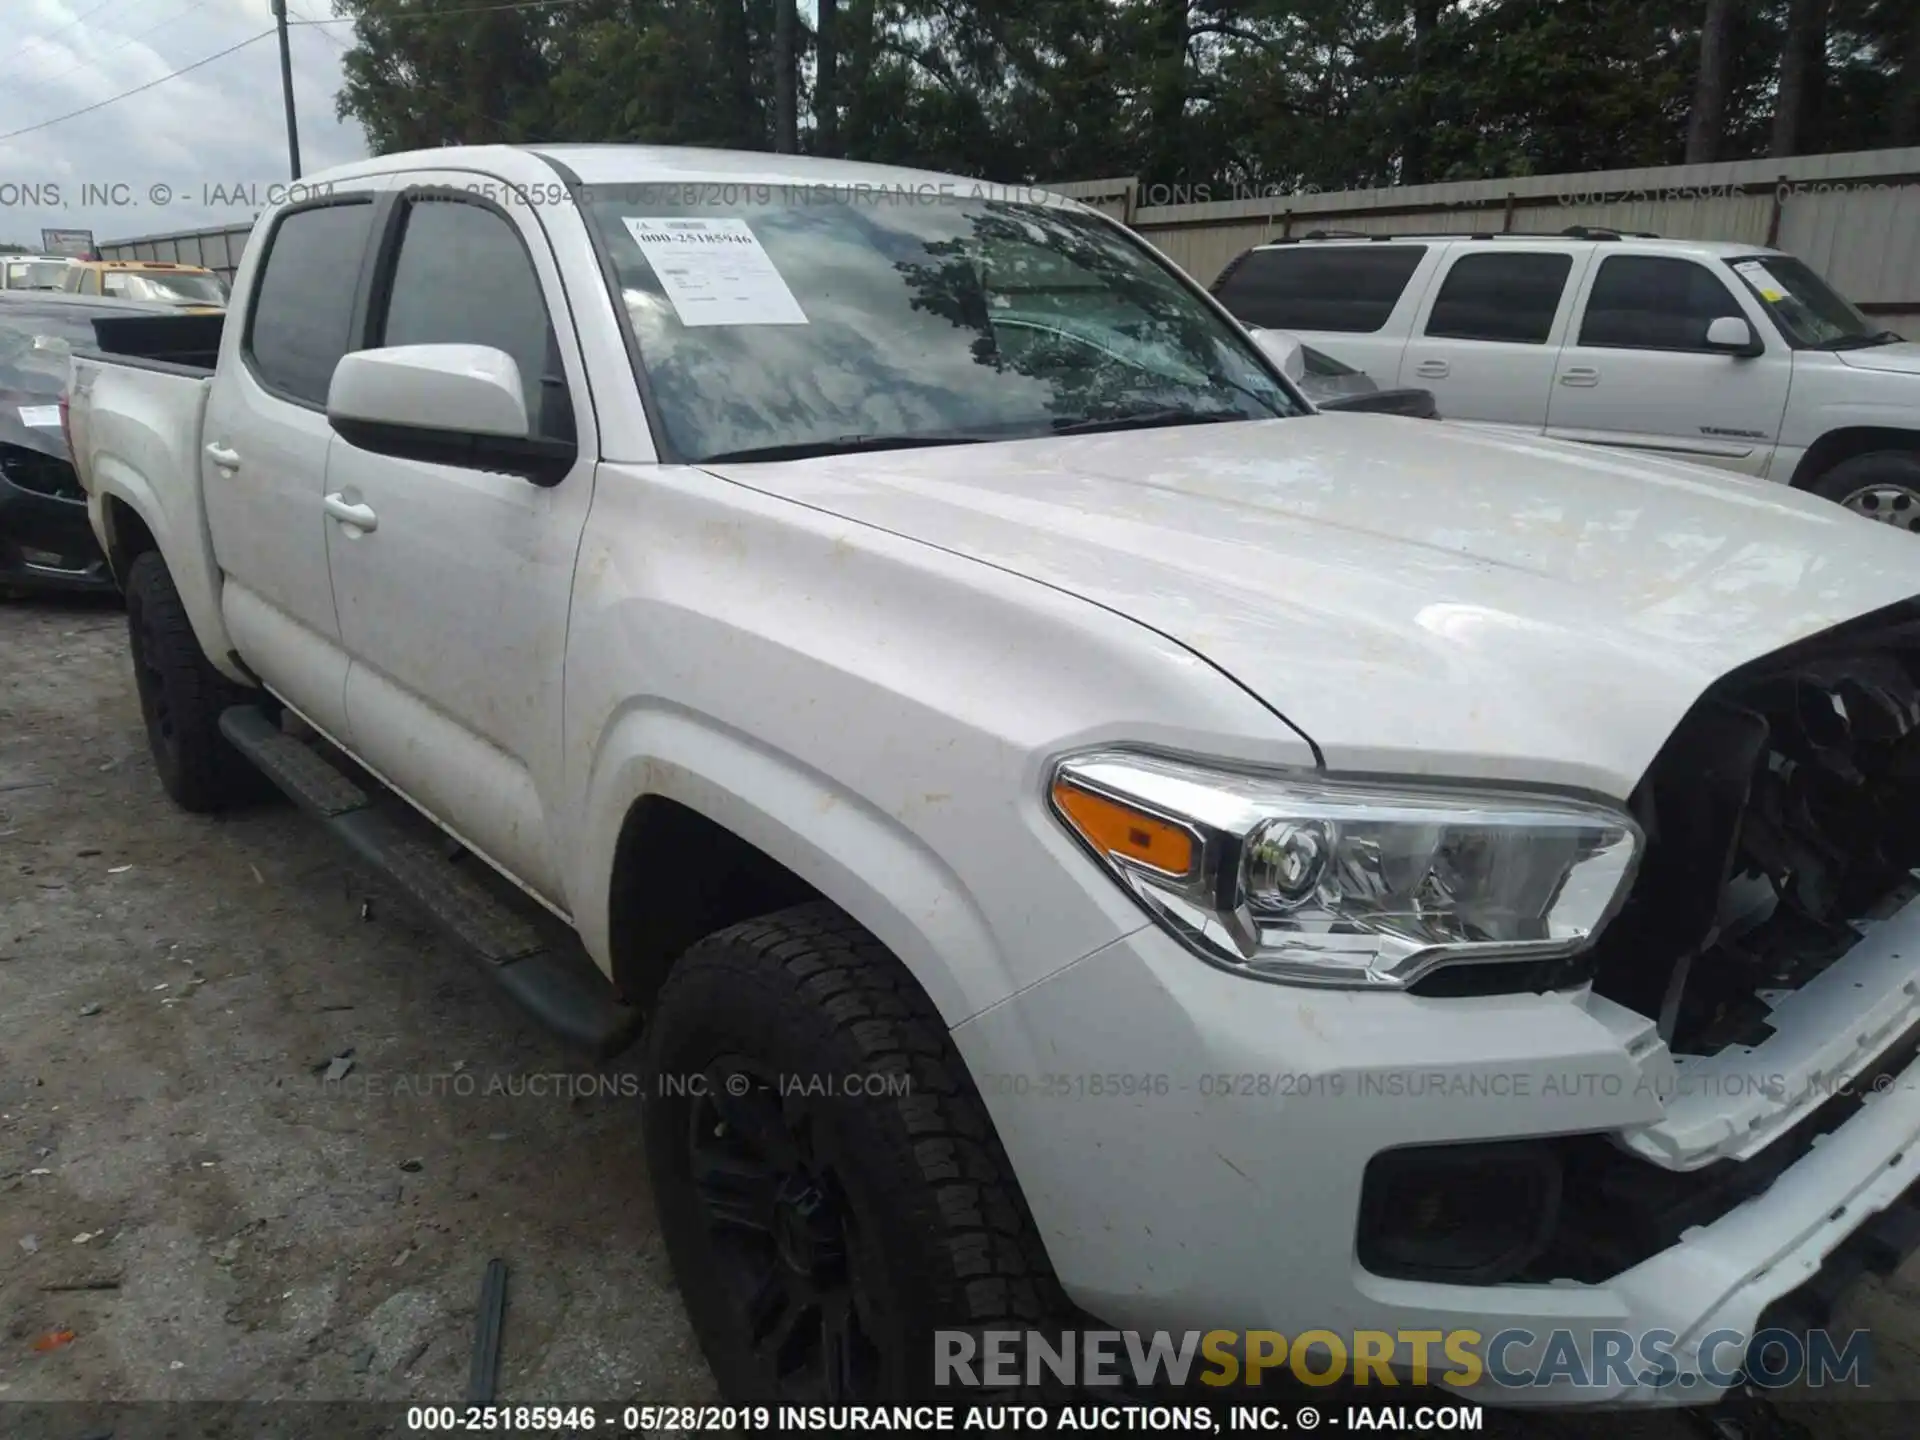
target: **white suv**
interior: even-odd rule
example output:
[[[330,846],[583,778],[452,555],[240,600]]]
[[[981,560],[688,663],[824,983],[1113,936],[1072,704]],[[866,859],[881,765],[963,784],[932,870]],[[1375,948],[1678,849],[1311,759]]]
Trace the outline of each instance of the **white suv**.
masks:
[[[1877,326],[1797,258],[1763,247],[1577,229],[1564,234],[1316,236],[1259,246],[1233,261],[1214,284],[1215,295],[1246,324],[1288,330],[1385,385],[1431,389],[1446,418],[1671,456],[1793,484],[1910,530],[1920,531],[1920,348]]]

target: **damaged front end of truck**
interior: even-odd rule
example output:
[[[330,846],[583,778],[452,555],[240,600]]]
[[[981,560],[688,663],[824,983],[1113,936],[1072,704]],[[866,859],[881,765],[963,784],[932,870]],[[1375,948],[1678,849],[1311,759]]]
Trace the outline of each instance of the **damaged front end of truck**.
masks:
[[[1770,1138],[1783,1114],[1873,1059],[1920,1010],[1920,946],[1876,943],[1920,889],[1920,603],[1910,603],[1854,622],[1743,667],[1709,689],[1669,738],[1630,801],[1647,842],[1632,893],[1591,954],[1594,991],[1651,1019],[1674,1061],[1679,1105],[1716,1062],[1734,1061],[1784,1108],[1713,1139],[1657,1128],[1637,1147],[1685,1168],[1753,1150]]]
[[[1708,689],[1668,739],[1629,801],[1646,843],[1627,901],[1574,973],[1551,978],[1553,986],[1586,980],[1588,1007],[1608,1018],[1657,1101],[1654,1118],[1616,1132],[1387,1153],[1370,1169],[1361,1233],[1362,1264],[1381,1273],[1470,1284],[1608,1282],[1757,1196],[1905,1076],[1920,1054],[1920,832],[1920,600],[1863,617],[1745,665]],[[1889,1270],[1920,1242],[1920,1211],[1910,1196],[1874,1216],[1792,1299],[1797,1319],[1817,1325],[1837,1292],[1862,1270]],[[1436,1203],[1436,1162],[1447,1157],[1459,1182],[1440,1210],[1527,1217],[1487,1243],[1462,1246],[1443,1224],[1413,1247],[1403,1216]]]

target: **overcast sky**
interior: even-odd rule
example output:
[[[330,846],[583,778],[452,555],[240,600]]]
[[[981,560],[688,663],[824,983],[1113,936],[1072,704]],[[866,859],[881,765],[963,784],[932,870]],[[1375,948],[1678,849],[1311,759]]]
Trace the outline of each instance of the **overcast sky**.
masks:
[[[0,240],[38,248],[43,227],[92,229],[100,241],[248,221],[289,173],[277,44],[271,35],[216,61],[77,118],[0,141]],[[139,87],[273,27],[270,0],[0,0],[0,137]],[[335,118],[342,44],[351,44],[351,25],[292,26],[291,49],[303,171],[310,173],[368,153],[359,128]],[[330,0],[290,0],[290,15],[331,19]],[[83,205],[83,185],[99,186],[105,203]]]

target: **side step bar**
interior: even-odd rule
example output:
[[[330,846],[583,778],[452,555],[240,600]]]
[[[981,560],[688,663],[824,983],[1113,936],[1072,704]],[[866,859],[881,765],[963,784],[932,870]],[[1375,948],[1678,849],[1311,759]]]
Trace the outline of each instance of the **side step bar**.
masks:
[[[219,729],[231,744],[282,791],[341,839],[361,860],[414,901],[438,927],[484,962],[486,970],[536,1017],[563,1036],[603,1059],[621,1051],[636,1038],[643,1020],[639,1011],[619,1001],[607,979],[577,945],[549,943],[539,930],[430,845],[410,835],[374,807],[373,796],[311,746],[288,735],[256,706],[235,706],[222,712]]]

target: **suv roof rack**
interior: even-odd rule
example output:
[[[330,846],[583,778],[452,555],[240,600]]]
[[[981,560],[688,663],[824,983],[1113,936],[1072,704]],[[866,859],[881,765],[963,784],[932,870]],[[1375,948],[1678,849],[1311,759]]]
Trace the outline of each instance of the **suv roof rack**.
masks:
[[[1591,227],[1579,225],[1565,227],[1560,233],[1570,238],[1601,240],[1616,240],[1626,238],[1660,238],[1656,232],[1638,231],[1624,231],[1609,227]]]
[[[1610,228],[1574,225],[1555,232],[1503,231],[1439,231],[1376,233],[1350,230],[1316,229],[1298,236],[1276,237],[1261,242],[1261,247],[1298,244],[1311,241],[1342,240],[1362,240],[1374,243],[1424,241],[1448,239],[1495,240],[1530,240],[1568,238],[1601,241],[1611,241],[1632,238],[1662,239],[1656,232],[1619,230]]]

